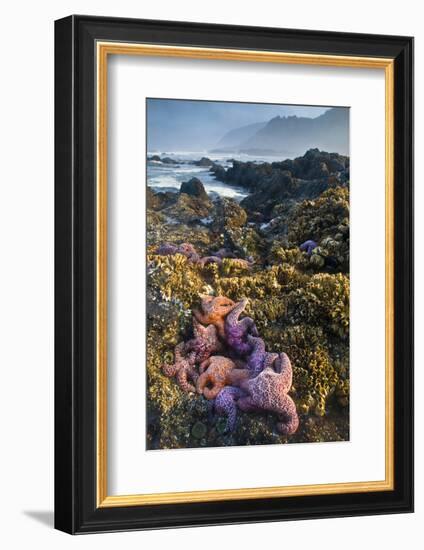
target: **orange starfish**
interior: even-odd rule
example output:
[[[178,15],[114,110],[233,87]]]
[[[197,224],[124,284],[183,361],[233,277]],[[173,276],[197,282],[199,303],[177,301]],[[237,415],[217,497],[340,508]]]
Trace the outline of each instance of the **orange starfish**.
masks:
[[[223,339],[225,339],[225,334],[224,325],[226,316],[236,305],[232,300],[223,296],[218,296],[216,297],[208,295],[200,295],[201,301],[201,311],[193,310],[193,314],[199,322],[205,325],[213,324],[217,328],[219,336]]]
[[[214,399],[219,393],[229,382],[229,374],[236,366],[234,362],[227,357],[219,356],[212,356],[201,363],[199,370],[201,373],[197,381],[197,389],[198,393],[203,394],[207,400]]]

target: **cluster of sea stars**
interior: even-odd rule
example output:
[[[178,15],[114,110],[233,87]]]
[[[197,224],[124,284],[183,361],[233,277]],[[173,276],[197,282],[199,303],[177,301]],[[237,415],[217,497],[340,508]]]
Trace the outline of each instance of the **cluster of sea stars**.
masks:
[[[249,301],[245,300],[236,303],[223,296],[201,295],[201,310],[194,310],[193,325],[194,338],[186,342],[182,342],[175,347],[175,363],[171,365],[163,364],[162,369],[167,376],[175,377],[182,390],[186,392],[198,392],[211,402],[211,409],[219,415],[227,415],[227,432],[235,429],[238,409],[244,412],[257,412],[268,411],[274,413],[278,416],[277,428],[280,433],[288,435],[293,433],[298,429],[299,421],[295,405],[288,393],[292,384],[292,367],[287,354],[267,352],[264,341],[259,335],[253,319],[249,317],[239,318]]]

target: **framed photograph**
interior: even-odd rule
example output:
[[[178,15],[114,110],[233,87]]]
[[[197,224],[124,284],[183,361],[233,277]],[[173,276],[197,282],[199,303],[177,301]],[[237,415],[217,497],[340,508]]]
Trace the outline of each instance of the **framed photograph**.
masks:
[[[413,127],[413,38],[405,37],[72,16],[55,23],[55,298],[55,527],[72,534],[79,533],[406,512],[413,510]]]

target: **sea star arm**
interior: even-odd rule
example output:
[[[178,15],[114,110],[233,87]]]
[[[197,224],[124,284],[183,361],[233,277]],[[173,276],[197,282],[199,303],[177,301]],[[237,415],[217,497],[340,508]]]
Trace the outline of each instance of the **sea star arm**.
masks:
[[[245,369],[237,368],[231,371],[228,375],[229,384],[234,385],[239,387],[243,384],[242,383],[249,379],[251,375],[251,373],[249,369]]]
[[[198,321],[195,315],[194,314],[192,319],[193,325],[193,329],[194,337],[197,338],[201,337],[205,335],[207,329]],[[194,310],[193,313],[195,313]]]
[[[187,368],[186,367],[187,373],[190,377],[192,381],[196,384],[199,377],[199,375],[194,366],[194,359],[192,359],[193,363],[189,358],[188,362],[189,364]]]
[[[203,313],[196,309],[195,310],[194,308],[192,312],[195,317],[197,321],[203,324],[208,324],[208,318]]]
[[[161,367],[161,368],[163,372],[166,376],[171,377],[175,376],[178,370],[178,363],[173,363],[175,364],[163,364]]]
[[[265,356],[265,357],[263,365],[263,370],[265,370],[267,368],[272,368],[275,360],[279,357],[277,353],[267,353]]]
[[[207,371],[202,374],[199,377],[196,384],[198,393],[203,394],[206,399],[210,400],[215,399],[218,394],[224,386],[221,382],[216,380],[211,374],[211,373]],[[208,388],[208,384],[213,384],[212,388]]]
[[[259,335],[257,328],[253,319],[249,317],[244,317],[239,323],[243,329],[243,333],[245,334],[249,333],[255,337]]]
[[[222,259],[220,257],[214,256],[206,256],[208,257],[204,257],[198,260],[198,265],[202,267],[206,267],[204,266],[211,263],[215,263],[219,265],[223,264],[222,263]]]
[[[242,397],[237,401],[237,405],[240,410],[244,412],[256,412],[260,410],[254,402],[251,396],[244,396],[246,397]]]
[[[195,392],[196,388],[188,381],[188,373],[186,368],[182,367],[178,370],[176,377],[177,381],[177,382],[183,391],[187,392]]]
[[[248,359],[248,366],[251,371],[252,375],[257,376],[263,369],[263,365],[266,354],[265,349],[265,344],[262,338],[256,337],[248,336],[248,342],[254,347]]]
[[[222,414],[227,416],[226,432],[232,432],[235,428],[237,417],[237,407],[233,395],[225,390],[225,387],[218,395],[215,401],[215,407],[218,414]]]
[[[175,363],[178,363],[183,360],[185,347],[186,346],[185,342],[181,342],[175,346],[174,351],[174,355]]]
[[[238,325],[239,321],[239,317],[242,312],[245,308],[247,304],[247,299],[244,299],[237,303],[235,306],[228,315],[226,320],[227,324],[228,327],[232,327]]]
[[[210,365],[211,360],[208,358],[200,363],[199,368],[199,373],[202,374],[203,374]]]
[[[279,422],[277,423],[277,427],[278,431],[284,435],[289,435],[294,433],[298,429],[299,423],[299,418],[297,413],[295,404],[289,395],[285,395],[282,403],[282,407],[279,416]]]
[[[287,354],[283,352],[279,356],[275,361],[274,366],[275,364],[275,371],[280,374],[280,379],[282,388],[284,392],[288,392],[291,387],[292,383],[292,368],[291,363]]]

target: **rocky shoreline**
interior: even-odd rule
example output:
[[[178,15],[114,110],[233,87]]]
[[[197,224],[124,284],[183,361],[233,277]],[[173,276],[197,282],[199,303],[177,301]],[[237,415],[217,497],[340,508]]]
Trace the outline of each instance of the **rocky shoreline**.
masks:
[[[266,163],[232,161],[232,166],[227,169],[205,157],[198,161],[225,184],[245,188],[249,193],[240,203],[228,197],[209,197],[199,179],[193,178],[182,184],[179,192],[156,192],[147,186],[147,303],[148,449],[347,440],[349,436],[349,157],[313,149],[297,159]],[[289,393],[299,413],[299,428],[292,435],[282,435],[276,428],[277,419],[270,413],[247,414],[241,411],[231,434],[225,431],[225,418],[210,419],[207,401],[201,394],[183,392],[174,380],[163,374],[161,365],[174,362],[174,346],[192,338],[192,311],[199,306],[200,295],[225,296],[236,302],[247,299],[246,314],[252,318],[269,351],[288,354],[293,368],[293,384]],[[183,243],[190,243],[198,257],[196,261],[184,252]],[[160,246],[171,245],[169,254],[160,254]],[[229,252],[226,257],[215,256],[221,248]],[[166,158],[148,158],[163,163]]]

